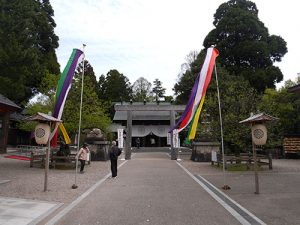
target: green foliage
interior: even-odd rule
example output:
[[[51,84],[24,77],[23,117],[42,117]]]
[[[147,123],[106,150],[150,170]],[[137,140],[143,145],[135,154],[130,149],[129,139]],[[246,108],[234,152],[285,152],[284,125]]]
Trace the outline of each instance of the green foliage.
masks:
[[[85,61],[84,76],[83,102],[82,107],[82,119],[81,128],[82,130],[86,129],[97,128],[101,129],[104,133],[108,132],[107,128],[111,122],[105,110],[107,110],[99,99],[97,94],[96,89],[97,84],[95,75],[91,66],[87,61]],[[67,130],[71,135],[78,132],[78,128],[80,108],[81,91],[82,75],[82,65],[80,65],[75,73],[74,78],[72,83],[72,87],[67,98],[62,119]]]
[[[54,28],[56,25],[53,19],[53,10],[48,0],[39,1],[31,0],[15,1],[5,0],[0,2],[0,21],[1,25],[0,30],[0,89],[2,94],[20,105],[25,105],[30,98],[39,91],[39,86],[43,77],[49,73],[58,75],[59,71],[55,50],[58,46],[58,38],[54,33]]]
[[[140,102],[145,101],[143,100],[150,101],[152,100],[151,89],[151,84],[148,80],[143,77],[139,77],[134,83],[132,87],[133,97],[133,101]]]
[[[237,77],[229,74],[226,69],[218,65],[217,65],[219,85],[222,117],[223,121],[223,134],[226,151],[238,152],[246,150],[247,146],[251,145],[251,141],[250,128],[246,126],[239,124],[239,121],[249,117],[250,113],[256,111],[256,107],[259,97],[256,92],[255,89],[250,86],[249,82],[242,77]],[[216,140],[221,141],[219,112],[216,81],[213,73],[210,85],[208,87],[201,115],[195,140],[211,140]],[[203,62],[204,61],[205,51],[202,51],[191,65],[191,70],[187,70],[180,78],[179,82],[175,85],[174,89],[177,94],[176,102],[182,104],[186,104],[192,88],[195,82],[197,74],[200,70]]]
[[[165,96],[165,102],[173,102],[174,100],[173,96]]]
[[[176,97],[176,104],[186,104],[189,98],[191,91],[192,88],[195,82],[197,76],[200,71],[202,63],[203,63],[205,55],[205,51],[201,51],[193,62],[189,62],[189,68],[191,69],[187,69],[179,78],[177,83],[175,84],[173,89],[175,93]]]
[[[225,145],[227,152],[231,151],[236,152],[245,151],[248,146],[251,145],[251,141],[250,128],[247,126],[239,124],[239,121],[243,120],[249,117],[251,112],[255,112],[257,103],[259,99],[259,97],[254,89],[250,86],[248,82],[241,77],[236,77],[231,75],[222,68],[218,66],[218,75],[220,95],[221,109],[223,124],[223,136]],[[207,92],[203,108],[209,117],[208,121],[210,121],[210,135],[216,140],[220,140],[220,124],[217,91],[216,80],[213,78]],[[201,130],[202,124],[198,124]],[[200,131],[198,135],[202,135]]]
[[[39,85],[39,92],[44,95],[54,99],[55,94],[58,83],[59,77],[59,75],[47,73],[46,74],[42,79],[41,83]]]
[[[108,127],[111,122],[107,114],[107,110],[106,106],[98,97],[96,91],[97,81],[91,65],[85,60],[84,77],[84,83],[83,100],[81,129],[100,128],[104,133],[108,133]],[[66,101],[62,118],[65,127],[69,135],[72,136],[78,132],[79,114],[80,110],[81,90],[83,68],[81,63],[75,73],[71,88]],[[43,90],[44,95],[40,96],[36,101],[27,105],[26,110],[28,115],[34,115],[38,112],[48,113],[54,110],[54,87],[56,88],[59,78],[56,76],[49,74],[43,78],[43,85],[41,85],[41,90]],[[21,123],[20,128],[30,131],[34,130],[36,123],[25,122],[27,123]]]
[[[167,89],[162,87],[162,83],[159,79],[155,79],[153,82],[153,86],[154,86],[152,89],[152,93],[154,93],[156,102],[158,100],[160,99],[158,98],[164,97],[164,95],[166,90]]]
[[[261,102],[260,101],[259,108],[260,110],[275,117],[279,118],[279,121],[270,123],[268,123],[268,143],[267,141],[268,146],[277,146],[281,145],[284,135],[291,134],[295,134],[299,133],[300,127],[300,118],[299,114],[300,108],[300,93],[289,93],[286,86],[277,91],[272,89],[266,89]]]
[[[227,171],[233,172],[250,171],[254,171],[254,166],[253,164],[249,165],[243,163],[231,164],[228,163],[227,166]],[[259,171],[263,171],[267,169],[261,166],[258,166],[257,169]],[[221,164],[219,167],[221,169],[223,168]]]
[[[268,30],[258,18],[258,10],[253,2],[245,0],[231,0],[220,5],[215,14],[213,23],[215,27],[206,37],[203,44],[205,48],[207,48],[213,45],[219,50],[220,54],[218,61],[231,73],[237,76],[241,76],[248,80],[251,86],[261,93],[267,88],[275,88],[275,83],[280,82],[283,78],[281,70],[273,65],[274,62],[280,62],[282,57],[286,54],[287,50],[286,43],[280,36],[273,35],[269,35]]]
[[[101,75],[97,84],[97,93],[100,99],[106,102],[113,102],[128,101],[132,98],[132,94],[131,85],[128,78],[116,70],[110,70],[107,74],[105,78],[104,75]]]
[[[41,112],[47,114],[52,111],[54,105],[53,98],[48,97],[50,96],[42,95],[38,95],[40,96],[36,96],[37,100],[26,105],[25,114],[29,116],[35,115],[39,112]],[[20,121],[18,127],[22,130],[28,131],[32,131],[34,130],[36,125],[37,125],[37,122]]]

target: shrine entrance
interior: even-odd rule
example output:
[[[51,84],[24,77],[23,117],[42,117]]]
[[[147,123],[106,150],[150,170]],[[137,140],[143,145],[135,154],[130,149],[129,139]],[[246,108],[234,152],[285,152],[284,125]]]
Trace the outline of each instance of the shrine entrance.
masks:
[[[141,147],[162,147],[171,146],[171,154],[173,150],[172,138],[168,132],[171,127],[175,125],[175,119],[176,113],[184,111],[185,107],[184,105],[173,105],[170,103],[165,102],[155,103],[156,102],[148,103],[143,102],[129,103],[124,102],[120,103],[116,103],[114,107],[116,112],[113,119],[114,123],[126,130],[125,153],[125,159],[131,159],[131,147],[137,147],[138,144],[137,141],[139,139]]]
[[[149,135],[142,137],[132,137],[132,147],[166,147],[171,145],[169,143],[168,145],[167,137],[160,137],[153,134],[149,134]],[[138,140],[139,138],[139,142]]]

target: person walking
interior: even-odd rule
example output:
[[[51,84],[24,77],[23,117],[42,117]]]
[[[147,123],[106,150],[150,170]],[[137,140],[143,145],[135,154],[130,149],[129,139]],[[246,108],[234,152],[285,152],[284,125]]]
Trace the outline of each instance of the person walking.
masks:
[[[113,178],[117,176],[117,166],[118,156],[120,156],[122,152],[116,145],[116,141],[112,141],[112,145],[109,156],[110,156],[111,165],[111,169],[112,177]]]
[[[139,136],[136,140],[136,145],[138,150],[140,147],[140,139]]]
[[[80,171],[80,173],[84,173],[85,161],[86,163],[87,158],[87,154],[90,152],[87,146],[88,146],[85,142],[82,147],[79,151],[76,157],[77,157],[81,164]]]

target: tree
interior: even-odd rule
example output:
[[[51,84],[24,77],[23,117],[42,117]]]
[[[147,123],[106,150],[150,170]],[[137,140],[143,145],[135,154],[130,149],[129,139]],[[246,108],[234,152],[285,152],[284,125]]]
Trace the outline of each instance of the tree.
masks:
[[[96,76],[94,72],[93,68],[90,63],[86,60],[84,60],[84,75],[85,77],[89,77],[90,79],[90,83],[95,92],[97,91],[97,81]],[[79,64],[77,69],[76,74],[82,74],[83,68],[82,62],[81,64]]]
[[[176,104],[186,104],[188,100],[193,86],[197,76],[201,69],[201,66],[204,60],[205,54],[204,50],[202,50],[197,56],[193,62],[189,62],[190,68],[190,69],[185,70],[185,72],[179,75],[178,82],[175,84],[173,89],[175,93],[176,97]]]
[[[251,138],[248,127],[240,125],[238,122],[250,116],[250,112],[255,112],[257,107],[257,102],[259,101],[259,97],[254,88],[250,86],[249,82],[242,77],[238,77],[230,74],[227,70],[219,65],[217,65],[221,103],[221,107],[223,118],[224,141],[227,151],[237,152],[245,150],[247,145],[251,144]],[[211,81],[208,87],[203,107],[198,126],[198,130],[196,136],[196,140],[216,140],[220,141],[220,127],[218,103],[215,75],[213,73]],[[203,63],[206,51],[202,50],[199,54],[196,59],[191,65],[191,69],[186,71],[180,78],[180,80],[174,85],[175,94],[177,94],[176,103],[182,104],[186,104],[197,76]]]
[[[187,71],[187,70],[191,70],[192,65],[193,63],[196,59],[199,53],[200,52],[193,50],[195,51],[191,51],[185,58],[185,60],[186,62],[181,65],[181,73],[180,73],[181,75]]]
[[[1,25],[0,30],[0,87],[1,93],[18,104],[25,105],[32,96],[39,92],[39,86],[43,78],[48,74],[59,74],[59,65],[56,57],[55,50],[58,46],[58,38],[54,33],[54,28],[56,25],[53,19],[53,10],[48,0],[34,1],[36,0],[12,1],[5,0],[0,2],[0,21]]]
[[[97,92],[99,99],[104,99],[105,93],[105,89],[103,88],[105,85],[106,80],[105,75],[102,74],[99,78],[98,82],[97,83]]]
[[[94,128],[100,128],[104,133],[108,133],[108,126],[111,122],[108,116],[106,105],[98,97],[96,91],[96,78],[91,65],[85,59],[84,64],[85,65],[84,72],[84,81],[82,113],[82,121],[81,126],[82,130]],[[65,128],[70,136],[74,136],[78,131],[79,113],[80,109],[82,74],[83,68],[82,63],[78,66],[73,79],[71,88],[67,97],[62,117]],[[54,82],[52,75],[44,78],[43,95],[34,102],[27,105],[26,109],[28,114],[33,115],[39,112],[47,113],[53,111],[54,107],[54,97],[53,86],[56,87],[59,77]],[[34,124],[26,123],[22,123],[20,128],[27,130],[34,130]]]
[[[104,101],[118,102],[123,101],[130,101],[132,94],[131,85],[128,78],[116,70],[110,70],[107,74],[105,78],[103,74],[100,76],[97,87],[97,92],[100,99]]]
[[[96,128],[100,128],[103,132],[108,132],[107,128],[111,122],[106,111],[105,107],[99,99],[96,90],[96,84],[97,86],[96,78],[91,65],[85,60],[84,75],[83,103],[82,106],[82,124],[81,126],[82,130],[87,129]],[[69,132],[72,134],[77,133],[78,127],[80,104],[81,93],[82,75],[83,68],[81,63],[77,69],[75,73],[71,88],[66,102],[62,119],[67,130]]]
[[[158,98],[164,97],[165,91],[167,89],[162,87],[162,82],[157,79],[156,78],[153,82],[154,87],[152,89],[152,94],[153,92],[155,96],[155,100],[157,101],[160,99]]]
[[[251,112],[257,112],[257,104],[260,98],[255,89],[250,86],[249,82],[242,77],[238,77],[231,75],[225,70],[218,66],[218,75],[220,94],[221,109],[223,122],[224,141],[227,151],[236,152],[245,151],[251,144],[251,137],[249,134],[249,127],[239,124],[239,121],[249,117]],[[216,84],[215,78],[213,76],[207,91],[203,107],[203,113],[200,120],[198,138],[209,136],[216,140],[220,141],[220,126],[218,102]],[[205,119],[209,121],[209,133],[205,130],[201,129],[204,127],[201,122],[204,118],[205,114],[210,116]]]
[[[173,96],[165,96],[165,102],[168,102],[173,103],[174,99]]]
[[[258,10],[254,2],[246,0],[231,0],[222,4],[221,4],[214,15],[214,21],[213,23],[215,27],[206,37],[203,44],[206,49],[214,44],[220,52],[220,55],[218,61],[231,73],[236,76],[243,76],[255,89],[261,93],[267,88],[275,88],[275,84],[281,81],[283,77],[281,70],[272,64],[275,62],[280,62],[282,57],[286,54],[287,50],[286,43],[280,36],[273,35],[269,35],[268,30],[258,18]]]
[[[151,83],[143,77],[139,77],[134,83],[132,87],[133,95],[133,100],[136,101],[141,102],[145,100],[147,101],[152,100],[151,97]]]
[[[270,89],[266,89],[261,102],[260,101],[259,107],[260,111],[262,111],[266,113],[279,118],[279,120],[275,123],[271,123],[267,124],[268,126],[268,146],[278,146],[282,145],[282,142],[284,135],[291,134],[295,134],[299,133],[300,127],[300,118],[299,114],[300,104],[300,93],[289,93],[288,90],[289,87],[297,84],[290,81],[291,82],[286,82],[285,86],[278,90]]]

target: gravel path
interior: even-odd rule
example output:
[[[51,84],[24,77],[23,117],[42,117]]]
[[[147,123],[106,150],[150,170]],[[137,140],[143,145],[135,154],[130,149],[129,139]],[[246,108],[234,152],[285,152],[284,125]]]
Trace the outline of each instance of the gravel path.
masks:
[[[50,169],[48,179],[48,191],[44,193],[44,187],[45,169],[36,167],[30,168],[29,165],[29,161],[24,161],[6,158],[3,157],[6,155],[0,155],[0,181],[9,180],[9,182],[0,184],[0,196],[6,197],[23,198],[27,199],[51,201],[65,203],[71,202],[84,192],[90,187],[110,172],[110,161],[93,161],[90,165],[86,165],[84,174],[77,173],[77,181],[78,189],[72,189],[71,187],[75,181],[75,169]]]
[[[0,196],[7,197],[23,198],[27,199],[51,201],[66,203],[71,202],[83,193],[90,187],[110,172],[110,161],[93,161],[90,165],[86,165],[84,174],[77,173],[77,181],[78,189],[72,189],[71,187],[75,181],[75,169],[49,169],[48,186],[48,192],[43,192],[44,186],[45,169],[36,167],[30,168],[28,161],[24,161],[12,159],[4,158],[5,155],[0,155],[0,191]],[[214,168],[208,163],[204,163],[194,162],[190,160],[182,160],[182,165],[188,169],[191,173],[218,177],[218,176],[222,177],[222,170]],[[273,160],[273,170],[269,171],[268,169],[259,173],[296,173],[300,172],[300,160],[290,160],[281,159],[277,160]],[[10,181],[2,184],[1,182],[6,180]],[[244,175],[248,173],[254,173],[249,171],[250,172],[243,172]],[[231,173],[226,171],[227,175]],[[240,172],[235,172],[236,174]]]
[[[273,162],[273,170],[266,169],[259,172],[261,194],[256,196],[254,193],[254,182],[253,171],[237,172],[225,172],[226,176],[226,183],[232,188],[225,193],[268,224],[299,224],[299,214],[300,194],[299,190],[300,182],[300,160],[284,159],[275,159]],[[110,173],[110,161],[94,161],[89,165],[86,166],[84,174],[77,174],[77,189],[71,188],[75,181],[75,169],[50,169],[48,181],[48,191],[44,193],[44,181],[45,173],[44,169],[35,167],[30,169],[28,161],[24,161],[12,159],[4,158],[5,155],[0,155],[0,196],[27,199],[46,201],[63,203],[67,205],[72,202],[85,192],[96,183]],[[223,185],[223,179],[224,175],[222,170],[211,166],[210,163],[203,163],[195,162],[185,159],[179,162],[193,174],[202,176],[214,185],[220,189]],[[137,152],[135,158],[139,157]],[[9,182],[4,181],[9,180]]]

